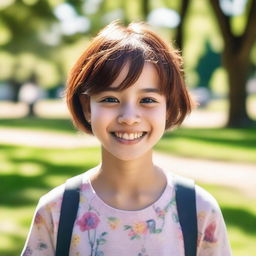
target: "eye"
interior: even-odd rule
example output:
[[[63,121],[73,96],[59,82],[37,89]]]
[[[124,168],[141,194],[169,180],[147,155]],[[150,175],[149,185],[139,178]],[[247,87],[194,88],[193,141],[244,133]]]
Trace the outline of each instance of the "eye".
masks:
[[[99,102],[113,103],[118,103],[119,102],[117,98],[111,97],[107,97],[105,98]]]
[[[144,98],[141,100],[141,103],[147,103],[145,104],[152,103],[157,103],[157,101],[155,99],[148,97]]]

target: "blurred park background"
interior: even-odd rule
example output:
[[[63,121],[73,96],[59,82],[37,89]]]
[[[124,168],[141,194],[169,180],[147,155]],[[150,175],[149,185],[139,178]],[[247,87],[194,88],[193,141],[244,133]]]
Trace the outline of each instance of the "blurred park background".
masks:
[[[186,120],[181,128],[166,133],[155,149],[159,160],[167,163],[169,167],[186,175],[196,178],[197,182],[215,196],[220,204],[226,222],[234,256],[255,255],[256,227],[256,47],[256,1],[248,0],[123,0],[0,0],[0,256],[18,256],[24,244],[35,208],[39,197],[68,178],[94,166],[100,161],[100,151],[94,138],[78,133],[73,127],[63,98],[68,71],[93,36],[104,26],[117,18],[126,24],[132,21],[146,21],[168,42],[172,42],[182,51],[187,84],[191,92],[200,104]]]

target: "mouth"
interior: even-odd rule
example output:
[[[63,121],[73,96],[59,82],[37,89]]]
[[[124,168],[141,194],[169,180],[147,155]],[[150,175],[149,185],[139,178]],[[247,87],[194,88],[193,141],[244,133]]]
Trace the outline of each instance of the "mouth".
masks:
[[[123,141],[134,141],[142,139],[147,133],[148,132],[135,132],[131,133],[125,132],[111,132],[111,135],[116,138]]]

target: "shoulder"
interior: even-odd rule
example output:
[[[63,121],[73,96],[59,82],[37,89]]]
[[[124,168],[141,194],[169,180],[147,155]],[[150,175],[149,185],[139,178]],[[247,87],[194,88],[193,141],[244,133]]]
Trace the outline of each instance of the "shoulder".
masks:
[[[196,202],[197,210],[200,211],[209,211],[220,212],[220,208],[218,203],[216,199],[207,191],[203,188],[197,185],[195,185],[196,197]]]
[[[205,209],[214,208],[218,210],[219,206],[216,200],[210,193],[200,186],[196,184],[194,180],[190,178],[185,177],[169,172],[165,172],[165,174],[167,178],[167,182],[168,186],[175,190],[175,185],[179,184],[190,189],[195,189],[196,201],[196,205],[198,209],[204,208]]]
[[[68,182],[72,182],[77,180],[81,180],[81,190],[83,191],[85,187],[87,187],[89,183],[89,178],[92,170],[90,170],[86,172],[73,177],[69,179],[64,183],[54,188],[41,197],[39,201],[38,208],[39,209],[45,208],[45,207],[49,208],[49,207],[56,210],[60,210],[62,202],[66,184]]]
[[[200,186],[196,184],[194,180],[193,179],[177,175],[170,174],[167,176],[169,181],[168,183],[174,188],[175,191],[175,187],[178,183],[185,187],[187,187],[190,189],[195,188],[196,206],[197,212],[201,212],[210,213],[210,214],[215,213],[218,215],[221,213],[219,205],[216,199],[210,193]]]
[[[223,216],[220,208],[218,203],[214,197],[207,191],[201,187],[196,185],[196,198],[197,214],[198,236],[198,255],[231,255],[231,250],[228,239],[227,235],[227,231]]]
[[[47,216],[49,215],[50,217],[53,213],[54,212],[60,212],[61,205],[65,188],[65,183],[54,188],[42,196],[39,200],[36,211],[37,213],[38,214]]]
[[[223,216],[219,205],[216,199],[207,191],[201,187],[196,185],[196,203],[197,213],[198,227],[200,232],[198,233],[206,233],[210,230],[211,232],[209,233],[213,233],[213,231],[219,233],[220,230],[225,233],[225,224]],[[205,230],[207,231],[202,231]]]

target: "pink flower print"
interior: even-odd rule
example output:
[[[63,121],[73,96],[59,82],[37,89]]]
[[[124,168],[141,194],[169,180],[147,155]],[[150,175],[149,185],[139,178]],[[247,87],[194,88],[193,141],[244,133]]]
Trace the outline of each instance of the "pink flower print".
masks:
[[[139,223],[135,223],[133,226],[133,231],[137,234],[146,234],[147,232],[147,223],[145,222],[137,222]]]
[[[165,217],[166,211],[161,209],[160,209],[158,206],[155,210],[157,214],[158,217],[163,218]]]
[[[80,227],[80,230],[83,231],[94,229],[96,229],[100,221],[100,220],[96,214],[92,212],[87,212],[77,221],[77,225],[81,226]]]
[[[41,214],[37,212],[35,218],[35,223],[36,225],[40,225],[44,223],[44,219]]]
[[[217,223],[213,222],[209,224],[206,229],[204,235],[204,240],[208,242],[215,243],[217,240],[214,236],[216,228],[216,224]]]
[[[137,235],[136,234],[131,228],[128,234],[129,237],[133,237]]]

